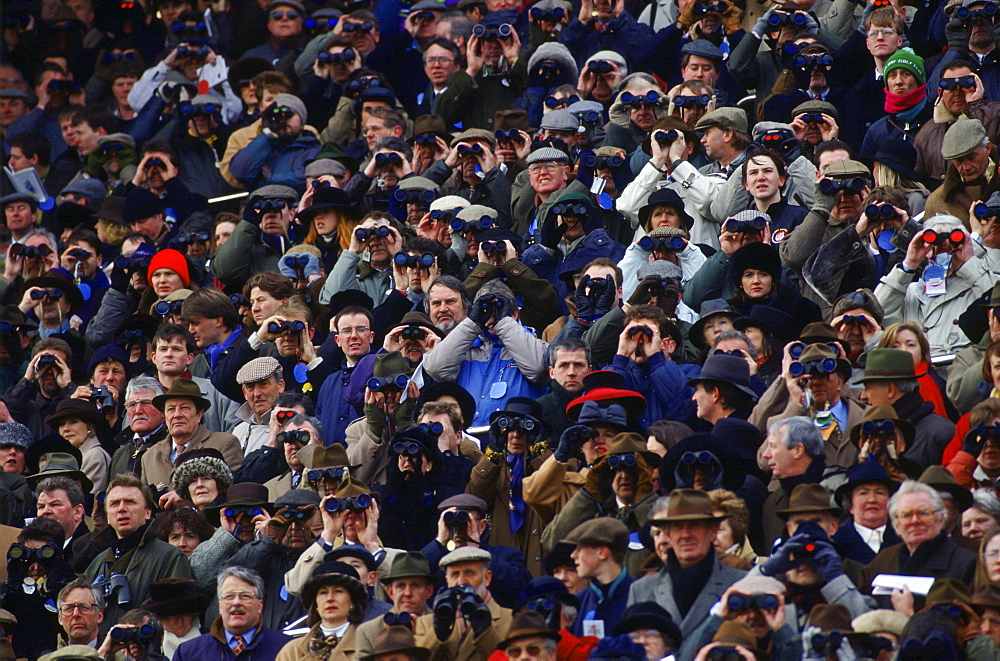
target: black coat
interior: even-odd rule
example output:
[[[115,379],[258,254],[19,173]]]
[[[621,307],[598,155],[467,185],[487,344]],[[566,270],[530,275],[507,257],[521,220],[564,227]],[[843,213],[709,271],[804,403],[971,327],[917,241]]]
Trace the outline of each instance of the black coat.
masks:
[[[838,551],[842,557],[851,559],[866,565],[872,562],[877,555],[863,539],[857,530],[852,519],[848,518],[845,522],[842,522],[837,532],[833,535],[832,539]],[[889,522],[884,532],[880,552],[901,542],[901,540]]]

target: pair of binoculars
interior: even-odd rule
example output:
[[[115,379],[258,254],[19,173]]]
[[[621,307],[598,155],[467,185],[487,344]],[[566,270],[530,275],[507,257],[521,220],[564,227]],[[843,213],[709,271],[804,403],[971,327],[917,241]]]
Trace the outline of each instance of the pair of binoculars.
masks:
[[[355,231],[355,236],[362,241],[377,237],[382,237],[382,238],[390,236],[390,228],[386,225],[379,225],[379,226],[368,228],[357,228]]]
[[[325,501],[325,509],[331,513],[335,513],[345,511],[351,511],[356,512],[363,511],[371,505],[373,500],[371,494],[362,494],[357,496],[348,498],[332,498]]]

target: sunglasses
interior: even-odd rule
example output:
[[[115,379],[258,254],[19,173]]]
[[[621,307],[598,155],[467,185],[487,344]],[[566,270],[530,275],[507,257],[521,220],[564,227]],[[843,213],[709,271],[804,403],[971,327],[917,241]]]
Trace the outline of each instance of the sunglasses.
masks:
[[[297,11],[291,10],[285,11],[274,11],[269,14],[269,19],[273,21],[282,20],[293,20],[297,19],[301,16]]]

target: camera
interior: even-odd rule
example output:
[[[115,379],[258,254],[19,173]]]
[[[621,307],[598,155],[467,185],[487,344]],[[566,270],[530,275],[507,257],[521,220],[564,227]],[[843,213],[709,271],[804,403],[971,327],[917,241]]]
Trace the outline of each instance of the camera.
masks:
[[[97,404],[103,414],[112,413],[116,406],[114,397],[110,390],[105,386],[91,388],[91,394],[89,399]]]
[[[118,644],[124,645],[132,643],[147,644],[152,641],[156,633],[156,628],[151,624],[147,623],[136,627],[130,627],[116,626],[111,629],[110,634],[112,641]]]
[[[45,257],[52,254],[52,250],[49,246],[44,244],[37,246],[26,246],[22,244],[16,243],[11,246],[11,256],[15,259],[23,257],[26,258],[36,258]]]
[[[273,334],[280,334],[288,332],[295,333],[303,331],[305,328],[305,323],[300,320],[293,320],[291,321],[275,322],[273,321],[268,324],[268,331]]]
[[[331,513],[335,513],[349,510],[355,512],[363,511],[371,505],[373,497],[369,494],[362,494],[357,496],[348,498],[334,498],[328,499],[325,503],[326,510]]]
[[[307,431],[301,430],[297,430],[293,431],[289,431],[281,432],[276,435],[276,439],[278,443],[285,444],[293,443],[302,446],[307,445],[311,439],[310,435]]]
[[[387,390],[402,390],[406,388],[409,382],[408,376],[404,374],[400,374],[393,377],[373,377],[368,380],[367,387],[371,392],[383,392]]]
[[[452,230],[459,233],[470,232],[476,233],[483,230],[491,228],[494,222],[492,218],[488,216],[482,216],[479,220],[469,221],[458,219],[452,220],[450,225]],[[431,212],[432,218],[435,212]]]
[[[179,300],[175,301],[163,301],[158,301],[153,308],[154,312],[164,317],[171,314],[176,314],[180,312],[184,302]]]
[[[358,239],[363,241],[377,237],[386,237],[390,236],[390,228],[386,225],[380,225],[372,228],[357,228],[355,231],[355,235]]]

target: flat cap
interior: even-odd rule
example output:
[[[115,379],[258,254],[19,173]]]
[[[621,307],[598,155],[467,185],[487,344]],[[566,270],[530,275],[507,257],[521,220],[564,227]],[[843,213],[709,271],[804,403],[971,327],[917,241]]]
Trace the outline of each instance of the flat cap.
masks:
[[[757,594],[771,592],[786,593],[786,586],[780,581],[772,577],[760,575],[749,575],[739,580],[730,587],[736,590],[748,594]]]
[[[304,18],[306,13],[304,5],[297,0],[272,0],[268,5],[268,11],[269,11],[278,6],[288,6],[297,9]]]
[[[439,562],[439,567],[444,568],[453,564],[468,562],[480,562],[489,563],[491,560],[491,554],[487,551],[477,547],[469,546],[465,546],[456,549],[443,556]]]
[[[399,180],[398,184],[398,188],[402,190],[413,191],[419,191],[428,190],[432,191],[436,194],[439,190],[439,186],[433,181],[425,177],[414,175]]]
[[[100,180],[91,178],[82,178],[69,183],[61,192],[61,196],[69,193],[81,195],[87,198],[102,202],[107,195],[107,190],[105,185]]]
[[[498,213],[496,209],[483,205],[474,204],[466,206],[459,211],[456,217],[461,220],[468,222],[474,222],[479,220],[484,216],[489,217],[495,221],[498,217]]]
[[[987,139],[987,133],[982,123],[977,119],[970,119],[962,116],[946,131],[941,147],[941,152],[944,159],[949,160],[959,158],[971,152]]]
[[[127,146],[134,151],[136,147],[135,139],[130,135],[123,133],[112,133],[98,138],[97,143],[97,147],[99,148],[107,144],[119,144]]]
[[[268,378],[281,368],[280,364],[277,359],[270,356],[266,356],[253,359],[241,367],[236,376],[237,382],[242,385],[261,381]]]
[[[481,129],[474,128],[470,128],[454,136],[449,146],[453,147],[463,142],[474,140],[484,141],[492,147],[495,147],[495,138],[492,132]]]
[[[309,489],[299,488],[291,489],[280,496],[274,502],[275,509],[288,506],[318,506],[321,502],[320,496],[315,492]]]
[[[28,99],[29,97],[28,93],[22,89],[16,88],[5,88],[0,90],[0,98],[15,98]]]
[[[531,152],[526,158],[525,161],[527,165],[540,162],[555,161],[570,165],[570,158],[565,152],[551,147],[543,147]]]
[[[456,195],[444,195],[436,198],[431,204],[429,210],[433,211],[457,209],[464,209],[471,205],[468,200]]]
[[[680,267],[672,263],[665,260],[655,260],[642,264],[637,271],[638,280],[642,280],[650,276],[656,276],[662,279],[671,279],[682,280],[682,271]]]
[[[605,546],[623,553],[628,549],[629,530],[625,524],[617,519],[610,517],[600,517],[584,522],[573,529],[563,541],[570,544],[588,546]]]
[[[565,109],[557,109],[544,115],[540,123],[540,129],[546,130],[567,131],[575,133],[579,125],[577,117],[571,112]]]
[[[45,655],[39,657],[39,661],[72,660],[87,660],[100,661],[101,657],[98,655],[97,650],[87,645],[67,645],[57,650]]]
[[[629,72],[627,63],[622,55],[615,51],[611,50],[602,50],[589,57],[584,64],[585,68],[591,62],[605,60],[615,63],[618,67],[620,72],[623,76],[627,76]]]
[[[723,130],[731,130],[746,134],[748,133],[748,125],[746,113],[742,109],[733,107],[723,107],[706,114],[698,121],[695,127],[696,130],[703,130],[712,127],[717,127]]]
[[[862,163],[854,160],[846,159],[848,160],[837,161],[828,166],[823,175],[828,178],[843,178],[862,177],[870,179],[872,176],[870,170]]]
[[[277,198],[299,200],[299,194],[292,188],[287,186],[271,184],[260,187],[251,193],[250,198]]]
[[[448,498],[441,502],[438,506],[438,511],[443,511],[453,507],[464,509],[476,510],[485,514],[488,510],[488,505],[483,499],[471,494],[459,494]]]
[[[438,11],[445,11],[446,9],[444,3],[433,0],[422,0],[411,7],[410,12],[425,10]]]
[[[310,162],[305,166],[304,175],[307,178],[313,178],[328,175],[336,177],[342,176],[346,174],[346,169],[344,165],[338,161],[328,158],[320,158]]]
[[[817,99],[811,99],[796,106],[792,111],[792,117],[808,113],[823,113],[829,115],[835,119],[839,118],[838,110],[829,102]]]
[[[721,63],[724,58],[723,52],[715,45],[706,39],[697,39],[689,42],[682,47],[681,55],[695,55]]]

